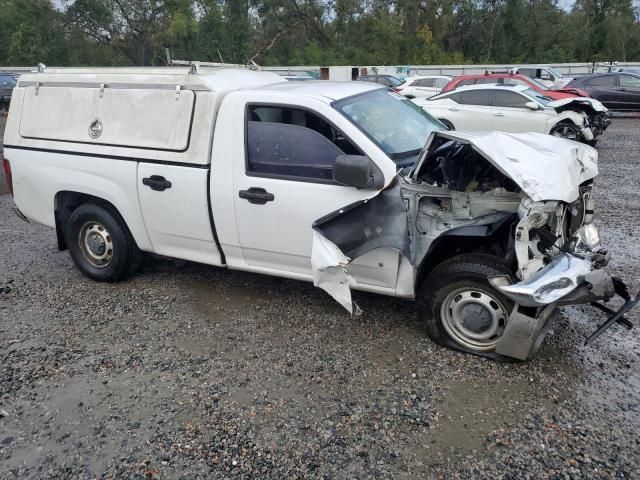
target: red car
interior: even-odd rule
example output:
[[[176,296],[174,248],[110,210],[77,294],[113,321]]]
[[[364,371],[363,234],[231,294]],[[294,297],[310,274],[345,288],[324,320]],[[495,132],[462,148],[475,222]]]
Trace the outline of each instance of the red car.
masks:
[[[462,86],[487,83],[496,84],[521,85],[525,85],[531,88],[547,97],[557,100],[578,96],[587,97],[588,95],[585,91],[575,88],[549,89],[544,85],[529,77],[520,74],[498,73],[491,74],[467,75],[457,76],[444,86],[441,93],[453,90]]]

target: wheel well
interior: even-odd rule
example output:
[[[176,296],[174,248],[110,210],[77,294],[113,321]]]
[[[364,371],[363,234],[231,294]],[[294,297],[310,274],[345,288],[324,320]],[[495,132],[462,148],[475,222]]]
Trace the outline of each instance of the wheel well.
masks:
[[[571,125],[579,129],[579,126],[572,120],[568,118],[566,118],[559,121],[555,124],[553,126],[551,129],[552,130],[556,127],[560,125],[567,124]]]
[[[111,203],[99,197],[79,192],[65,191],[59,191],[54,198],[54,212],[57,241],[59,250],[65,250],[68,248],[64,233],[65,227],[73,211],[80,205],[90,203],[101,206],[111,211],[122,218],[116,207]]]
[[[454,124],[450,121],[446,119],[443,118],[439,118],[437,119],[447,127],[450,127],[450,130],[455,130],[455,128]]]
[[[473,227],[463,227],[450,232],[435,239],[430,246],[418,269],[416,286],[419,286],[429,273],[444,261],[461,254],[478,253],[486,254],[500,258],[511,270],[515,270],[516,261],[514,246],[514,228],[516,224],[517,216],[512,215],[486,227],[484,234],[468,234]]]

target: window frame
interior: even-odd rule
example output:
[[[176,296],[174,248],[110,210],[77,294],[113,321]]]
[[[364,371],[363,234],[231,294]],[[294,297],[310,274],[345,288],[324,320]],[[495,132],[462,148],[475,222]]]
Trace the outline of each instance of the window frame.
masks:
[[[365,155],[359,145],[354,141],[324,115],[308,107],[297,105],[282,103],[258,102],[246,102],[244,109],[244,116],[243,120],[244,124],[244,139],[243,143],[244,147],[245,173],[246,177],[266,178],[291,181],[339,186],[345,186],[336,182],[332,179],[326,179],[274,173],[252,172],[249,168],[248,127],[249,127],[249,109],[252,107],[264,107],[281,108],[298,109],[315,115],[324,121],[339,133],[357,149],[361,155]],[[324,137],[321,133],[311,129],[309,129]]]
[[[427,88],[438,88],[436,87],[435,87],[435,83],[436,79],[434,78],[421,78],[423,79],[418,79],[418,82],[421,82],[417,85],[418,87]],[[422,82],[429,82],[430,80],[431,84],[432,85],[427,85],[419,84]]]
[[[459,91],[460,95],[460,101],[464,95],[464,94],[482,92],[487,92],[488,104],[466,103],[460,103],[458,104],[473,107],[486,107],[491,108],[493,105],[493,98],[492,89],[486,88],[480,88],[476,89],[464,90]]]
[[[436,78],[434,81],[434,88],[442,89],[451,81],[444,78]]]
[[[585,80],[584,83],[586,87],[597,88],[614,88],[620,85],[619,80],[617,80],[615,75],[603,75],[601,76],[595,76]],[[593,80],[606,79],[612,79],[612,82],[607,84],[592,84]]]
[[[491,91],[490,100],[491,98],[491,107],[500,108],[525,109],[527,110],[526,103],[533,101],[536,103],[539,103],[531,99],[530,97],[523,93],[510,90],[504,90],[496,89]],[[514,94],[520,97],[524,100],[524,104],[521,106],[508,106],[496,105],[495,100],[498,93]]]
[[[627,73],[620,73],[618,77],[618,83],[620,88],[625,88],[640,89],[640,85],[636,86],[627,86],[623,85],[623,81],[622,83],[623,78],[632,78],[637,81],[640,82],[640,77]]]

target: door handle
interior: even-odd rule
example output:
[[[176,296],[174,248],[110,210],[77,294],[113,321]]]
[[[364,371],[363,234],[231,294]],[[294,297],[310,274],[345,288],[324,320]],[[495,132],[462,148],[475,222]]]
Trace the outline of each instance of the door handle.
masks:
[[[247,190],[239,190],[239,198],[248,200],[252,204],[263,205],[270,201],[274,201],[275,198],[273,194],[268,192],[263,188],[255,187],[251,187]]]
[[[450,107],[449,110],[452,111],[459,111],[459,109],[454,107]]]
[[[145,178],[144,177],[142,181],[143,185],[150,187],[153,191],[164,191],[164,190],[172,187],[172,183],[164,178],[163,176],[156,175],[152,175],[149,177]]]
[[[504,114],[502,113],[494,113],[494,116],[500,117],[504,117]]]

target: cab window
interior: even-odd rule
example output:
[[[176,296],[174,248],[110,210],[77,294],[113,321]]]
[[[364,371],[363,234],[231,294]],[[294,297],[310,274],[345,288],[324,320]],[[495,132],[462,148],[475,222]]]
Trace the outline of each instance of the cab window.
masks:
[[[276,106],[251,105],[247,108],[246,133],[246,171],[248,175],[274,177],[280,177],[327,183],[333,183],[332,176],[333,165],[337,157],[344,154],[360,155],[361,153],[342,133],[321,117],[304,109]]]

